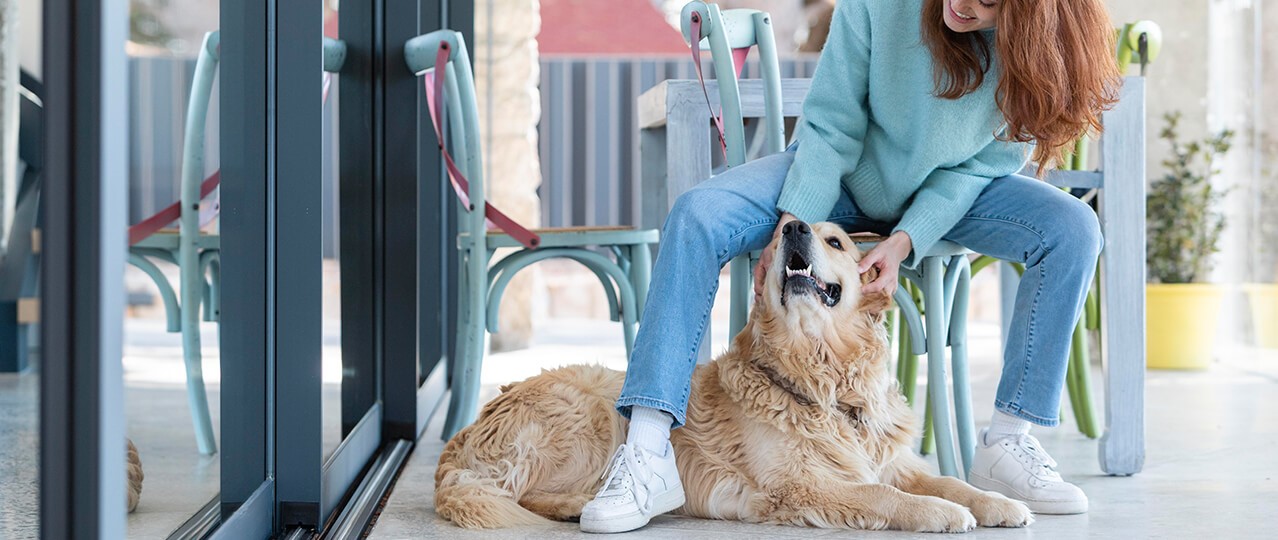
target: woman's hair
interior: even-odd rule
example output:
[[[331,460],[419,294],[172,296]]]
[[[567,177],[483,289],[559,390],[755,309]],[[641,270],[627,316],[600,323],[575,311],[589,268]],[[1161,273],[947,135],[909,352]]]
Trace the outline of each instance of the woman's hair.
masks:
[[[995,98],[1007,124],[1006,140],[1037,143],[1032,159],[1039,164],[1038,174],[1061,158],[1062,150],[1090,129],[1101,131],[1100,112],[1112,106],[1117,100],[1121,77],[1115,58],[1115,31],[1101,0],[999,0],[995,37],[992,46],[1000,64],[1000,75]],[[981,85],[991,62],[991,45],[986,34],[979,32],[958,33],[948,29],[942,18],[947,0],[924,0],[920,34],[933,55],[935,95],[953,100],[973,91]]]

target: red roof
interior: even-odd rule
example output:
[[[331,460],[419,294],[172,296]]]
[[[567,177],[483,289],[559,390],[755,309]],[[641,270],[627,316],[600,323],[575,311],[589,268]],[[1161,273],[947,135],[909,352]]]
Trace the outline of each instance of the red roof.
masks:
[[[650,0],[540,0],[542,25],[538,38],[540,55],[567,54],[571,55],[590,54],[612,55],[655,54],[670,55],[688,52],[687,46],[676,29],[669,25],[663,16],[652,4]]]

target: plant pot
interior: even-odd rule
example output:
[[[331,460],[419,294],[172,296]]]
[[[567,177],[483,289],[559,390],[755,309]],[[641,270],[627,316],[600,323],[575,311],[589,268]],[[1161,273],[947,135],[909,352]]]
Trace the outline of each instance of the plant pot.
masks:
[[[1217,327],[1224,289],[1219,285],[1191,283],[1187,284],[1148,284],[1146,294],[1147,367],[1155,369],[1206,369],[1210,363],[1217,333]]]
[[[1248,296],[1256,345],[1263,348],[1278,349],[1278,284],[1245,284],[1244,288]]]

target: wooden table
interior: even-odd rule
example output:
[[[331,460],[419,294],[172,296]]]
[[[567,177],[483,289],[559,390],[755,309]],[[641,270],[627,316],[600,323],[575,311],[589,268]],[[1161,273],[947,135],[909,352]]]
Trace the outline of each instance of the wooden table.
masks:
[[[1099,442],[1100,469],[1112,475],[1129,475],[1141,471],[1144,459],[1145,282],[1145,85],[1142,77],[1126,77],[1118,106],[1102,115],[1106,131],[1100,142],[1101,167],[1099,171],[1052,171],[1046,180],[1057,186],[1099,188],[1099,214],[1105,241],[1100,267],[1103,328],[1101,350],[1104,375],[1105,431]],[[638,115],[641,132],[642,227],[660,227],[678,195],[711,176],[711,154],[717,144],[703,92],[696,80],[666,80],[638,97]],[[811,79],[786,79],[782,81],[783,113],[787,118],[799,116]],[[740,86],[743,116],[756,119],[763,115],[763,88],[760,80],[742,80]],[[718,110],[717,86],[708,80],[708,92],[713,107]],[[1010,313],[1012,295],[1004,294],[1004,313]],[[1004,281],[1003,291],[1015,291],[1013,281]]]

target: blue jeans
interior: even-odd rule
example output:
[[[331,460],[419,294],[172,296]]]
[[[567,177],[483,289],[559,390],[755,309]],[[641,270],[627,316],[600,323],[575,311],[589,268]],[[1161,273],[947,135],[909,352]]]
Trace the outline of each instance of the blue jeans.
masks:
[[[1103,242],[1096,213],[1079,199],[1036,179],[1013,175],[993,180],[966,214],[944,238],[979,253],[1025,264],[1004,352],[1004,366],[995,401],[996,409],[1039,425],[1056,426],[1073,329],[1080,316]],[[775,205],[794,154],[785,151],[735,167],[692,188],[678,198],[664,223],[649,294],[617,408],[625,416],[633,404],[670,412],[677,427],[684,424],[692,374],[718,286],[720,269],[735,256],[767,246],[779,217]],[[828,219],[849,230],[889,234],[894,225],[867,218],[843,190]]]

